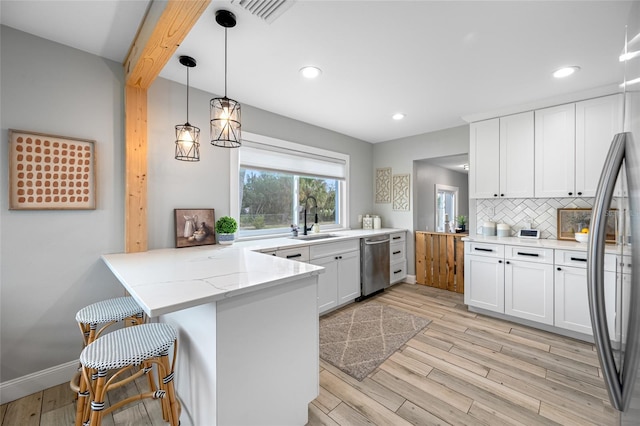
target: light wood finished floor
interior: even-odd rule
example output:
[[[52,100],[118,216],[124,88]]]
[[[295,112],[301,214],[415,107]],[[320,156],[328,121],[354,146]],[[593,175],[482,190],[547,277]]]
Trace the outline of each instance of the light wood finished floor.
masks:
[[[309,405],[309,425],[511,425],[614,425],[617,421],[617,413],[609,404],[593,345],[519,325],[467,312],[462,295],[418,285],[400,284],[374,298],[378,301],[432,320],[428,326],[361,382],[320,360],[320,396]],[[73,425],[74,396],[64,384],[0,406],[0,425]],[[144,401],[113,414],[104,425],[163,425],[158,406],[154,401]],[[130,386],[147,387],[145,378]],[[122,392],[136,392],[133,388]]]

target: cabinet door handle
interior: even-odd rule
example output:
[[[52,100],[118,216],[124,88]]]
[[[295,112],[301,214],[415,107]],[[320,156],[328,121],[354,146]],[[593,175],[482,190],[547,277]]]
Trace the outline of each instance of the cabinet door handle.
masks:
[[[577,195],[582,195],[582,192],[578,192]]]
[[[501,260],[499,260],[498,263],[500,263],[500,264],[504,262]]]
[[[561,267],[557,267],[557,268],[558,271],[562,271],[562,268]]]
[[[569,192],[568,195],[571,195],[569,196],[573,195],[573,192]]]
[[[489,252],[493,252],[493,249],[481,248],[474,247],[474,250],[477,251]]]
[[[494,193],[494,197],[497,197],[498,196],[497,192],[495,195]]]
[[[537,253],[531,253],[521,252],[517,252],[518,255],[528,256],[535,257],[539,257],[539,254]]]
[[[500,196],[503,197],[504,197],[504,194],[501,193]]]
[[[401,270],[397,270],[393,272],[395,273],[393,274],[397,274],[403,271]]]
[[[403,238],[400,236],[394,236],[392,239],[395,240]]]
[[[397,251],[393,252],[394,255],[399,254],[402,252],[400,251]]]
[[[507,264],[510,264],[510,262],[508,261],[504,262]]]
[[[287,259],[302,257],[302,254],[300,253],[297,254],[289,255],[286,256]]]
[[[570,257],[570,260],[574,261],[587,262],[587,259],[585,258]]]

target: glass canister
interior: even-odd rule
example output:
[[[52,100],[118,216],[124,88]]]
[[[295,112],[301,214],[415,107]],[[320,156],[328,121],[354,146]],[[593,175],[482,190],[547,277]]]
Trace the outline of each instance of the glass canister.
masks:
[[[373,228],[376,229],[380,229],[381,227],[381,219],[379,216],[375,215],[373,218]]]

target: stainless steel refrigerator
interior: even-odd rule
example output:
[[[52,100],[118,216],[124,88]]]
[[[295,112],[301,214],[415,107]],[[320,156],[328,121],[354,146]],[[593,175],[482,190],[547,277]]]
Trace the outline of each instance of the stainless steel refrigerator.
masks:
[[[621,83],[621,90],[624,94],[624,131],[614,137],[601,175],[594,203],[588,247],[588,281],[592,328],[603,374],[612,406],[620,411],[620,425],[640,425],[640,245],[640,145],[640,1],[633,1],[631,6],[624,44],[621,39],[620,65],[624,70],[624,79]],[[616,303],[615,320],[617,324],[612,329],[620,330],[611,337],[607,321],[604,285],[604,260],[605,252],[615,251],[617,264],[616,279]],[[611,214],[615,215],[617,233],[616,246],[605,248],[606,228]]]

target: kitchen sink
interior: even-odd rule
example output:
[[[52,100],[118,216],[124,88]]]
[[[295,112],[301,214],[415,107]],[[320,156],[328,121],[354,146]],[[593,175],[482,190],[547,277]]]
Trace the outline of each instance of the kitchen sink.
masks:
[[[306,235],[299,235],[296,237],[289,237],[293,239],[304,240],[317,240],[321,239],[334,238],[339,236],[340,235],[326,234],[310,234]]]

